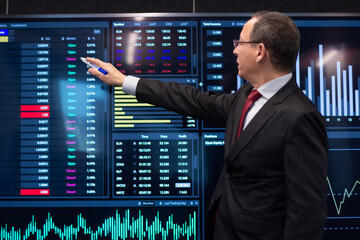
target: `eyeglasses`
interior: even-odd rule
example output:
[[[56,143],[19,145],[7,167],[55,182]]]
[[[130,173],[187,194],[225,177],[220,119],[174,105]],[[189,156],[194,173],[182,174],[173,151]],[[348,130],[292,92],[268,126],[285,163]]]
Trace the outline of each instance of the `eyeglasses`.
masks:
[[[233,43],[234,48],[236,48],[239,44],[243,44],[247,43],[254,44],[259,43],[261,42],[247,41],[243,41],[235,40],[234,38]]]

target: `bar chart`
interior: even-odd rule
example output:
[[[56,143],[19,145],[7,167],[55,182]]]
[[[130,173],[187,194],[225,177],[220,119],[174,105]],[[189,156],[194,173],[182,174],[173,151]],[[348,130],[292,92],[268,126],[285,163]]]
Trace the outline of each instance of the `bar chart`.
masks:
[[[319,110],[323,116],[331,117],[348,116],[360,116],[359,93],[359,89],[354,89],[354,79],[357,79],[357,85],[359,88],[360,77],[353,76],[353,65],[343,66],[340,61],[336,61],[336,66],[332,66],[336,69],[336,75],[325,76],[324,71],[324,46],[320,43],[318,47],[319,55],[319,75],[317,80],[314,73],[315,71],[315,64],[313,59],[307,67],[307,74],[305,77],[305,88],[304,93],[318,106]],[[300,71],[299,56],[296,65],[296,81],[300,87]],[[318,81],[319,85],[319,93],[316,95],[315,88],[315,81]]]
[[[128,95],[123,92],[121,87],[114,87],[114,123],[113,127],[118,130],[146,128],[149,129],[172,128],[180,128],[197,129],[197,120],[188,116],[183,116],[171,111],[146,103],[139,103],[135,96]],[[181,78],[177,79],[171,79],[181,83],[197,86],[197,79],[191,78]]]

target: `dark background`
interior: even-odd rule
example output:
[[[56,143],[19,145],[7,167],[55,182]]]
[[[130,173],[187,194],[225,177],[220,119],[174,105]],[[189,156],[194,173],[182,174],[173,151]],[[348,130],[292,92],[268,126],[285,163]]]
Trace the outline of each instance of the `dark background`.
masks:
[[[204,12],[255,12],[261,10],[274,10],[287,13],[306,12],[345,12],[349,13],[360,12],[360,0],[292,0],[0,0],[0,14],[4,15],[25,14],[62,14],[85,13],[125,13],[148,12],[177,12],[181,13]]]

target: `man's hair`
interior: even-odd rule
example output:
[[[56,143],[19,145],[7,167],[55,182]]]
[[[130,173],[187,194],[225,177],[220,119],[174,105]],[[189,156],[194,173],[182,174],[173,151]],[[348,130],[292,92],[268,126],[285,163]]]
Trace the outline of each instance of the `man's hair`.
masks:
[[[291,71],[295,64],[297,58],[300,42],[300,35],[298,30],[294,22],[287,16],[278,12],[262,11],[260,12],[256,12],[252,17],[257,19],[257,20],[253,27],[250,37],[251,41],[263,43],[268,51],[270,56],[270,60],[273,65],[275,69],[282,71]]]

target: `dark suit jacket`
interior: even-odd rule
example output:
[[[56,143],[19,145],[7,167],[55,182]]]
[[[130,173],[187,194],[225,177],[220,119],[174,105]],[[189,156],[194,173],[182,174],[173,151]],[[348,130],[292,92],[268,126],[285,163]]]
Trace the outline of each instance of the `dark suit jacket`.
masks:
[[[182,114],[226,124],[225,147],[225,160],[223,169],[213,194],[207,216],[207,222],[211,223],[216,216],[213,239],[220,240],[280,239],[291,240],[314,240],[321,239],[326,215],[325,199],[326,195],[327,139],[324,121],[314,105],[303,93],[298,87],[293,78],[271,98],[260,110],[236,140],[236,135],[242,108],[249,93],[253,87],[249,84],[243,85],[236,93],[219,95],[212,92],[202,92],[190,86],[173,83],[164,83],[159,81],[140,79],[137,87],[136,94],[138,101],[151,103],[174,111]],[[206,230],[211,233],[211,227]],[[206,239],[210,239],[209,234]]]

